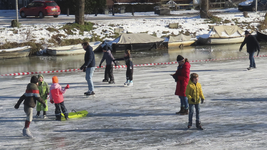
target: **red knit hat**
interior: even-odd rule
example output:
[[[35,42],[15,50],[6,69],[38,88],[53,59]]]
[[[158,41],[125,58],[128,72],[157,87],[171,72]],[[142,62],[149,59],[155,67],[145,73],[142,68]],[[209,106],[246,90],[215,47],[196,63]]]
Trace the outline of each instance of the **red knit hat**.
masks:
[[[54,83],[58,83],[58,79],[57,76],[53,76],[52,79],[53,84]]]

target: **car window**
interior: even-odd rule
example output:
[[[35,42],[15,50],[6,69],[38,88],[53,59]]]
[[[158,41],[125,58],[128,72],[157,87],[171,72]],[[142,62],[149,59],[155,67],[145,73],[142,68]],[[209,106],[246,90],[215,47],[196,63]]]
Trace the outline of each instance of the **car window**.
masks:
[[[47,2],[46,5],[49,6],[57,6],[57,3],[53,2]]]
[[[29,2],[28,7],[33,7],[34,5],[34,3],[30,3]]]
[[[42,2],[36,2],[34,6],[36,7],[40,7],[44,5]]]

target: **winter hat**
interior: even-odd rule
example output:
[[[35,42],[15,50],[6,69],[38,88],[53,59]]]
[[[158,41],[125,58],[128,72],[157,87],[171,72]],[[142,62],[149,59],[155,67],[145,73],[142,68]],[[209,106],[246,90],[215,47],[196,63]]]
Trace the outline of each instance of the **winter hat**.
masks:
[[[250,33],[247,29],[245,32],[245,35],[251,34]]]
[[[29,82],[33,83],[37,83],[38,82],[38,78],[36,76],[32,76],[31,79],[31,81]]]
[[[57,76],[53,76],[52,79],[53,84],[54,83],[58,83],[58,79]]]
[[[179,62],[185,59],[184,58],[184,57],[180,55],[178,55],[177,58],[177,62]]]

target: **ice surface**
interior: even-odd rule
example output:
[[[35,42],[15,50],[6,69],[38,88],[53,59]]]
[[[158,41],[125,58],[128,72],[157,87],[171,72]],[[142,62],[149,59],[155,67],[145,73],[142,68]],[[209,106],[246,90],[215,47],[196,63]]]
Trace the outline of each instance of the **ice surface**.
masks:
[[[265,57],[256,58],[257,69],[249,71],[245,70],[249,63],[248,58],[244,59],[221,61],[203,63],[192,63],[191,71],[199,74],[205,97],[206,97],[205,103],[200,105],[200,118],[205,129],[204,131],[195,130],[195,121],[192,129],[186,130],[187,124],[188,116],[184,116],[174,115],[180,106],[178,97],[174,95],[175,88],[176,84],[170,74],[174,73],[177,67],[176,65],[166,65],[134,68],[134,87],[122,87],[125,80],[125,69],[118,69],[114,70],[115,80],[116,84],[111,84],[102,83],[104,69],[97,69],[93,78],[96,96],[94,97],[84,98],[83,93],[87,90],[87,86],[83,72],[68,73],[45,74],[45,79],[50,86],[52,76],[57,75],[60,83],[63,87],[70,83],[70,88],[64,95],[66,108],[70,111],[73,109],[80,110],[86,110],[90,113],[85,118],[59,122],[54,121],[54,106],[49,104],[48,119],[34,119],[30,126],[34,139],[27,139],[22,136],[22,131],[24,124],[25,116],[22,104],[18,110],[14,109],[14,105],[25,90],[26,86],[30,79],[30,76],[22,76],[19,78],[0,78],[1,85],[0,90],[1,94],[0,99],[0,126],[2,131],[0,134],[0,141],[1,149],[111,149],[179,149],[183,150],[192,149],[264,149],[267,147],[266,140],[266,131],[267,127],[266,120],[267,107],[266,96],[266,82],[267,78],[265,73],[267,69]]]

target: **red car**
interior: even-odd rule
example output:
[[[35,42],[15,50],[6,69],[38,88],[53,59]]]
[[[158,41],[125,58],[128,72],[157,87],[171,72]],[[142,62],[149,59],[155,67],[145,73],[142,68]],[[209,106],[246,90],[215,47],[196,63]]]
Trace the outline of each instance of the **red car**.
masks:
[[[56,18],[61,13],[60,8],[55,1],[47,0],[36,0],[30,3],[26,6],[21,8],[20,10],[20,14],[21,18],[26,18],[28,16],[39,16],[39,18],[43,18],[45,16],[54,16]]]

